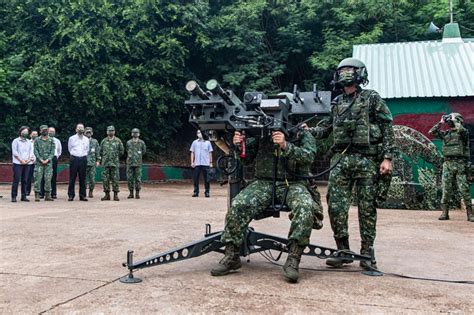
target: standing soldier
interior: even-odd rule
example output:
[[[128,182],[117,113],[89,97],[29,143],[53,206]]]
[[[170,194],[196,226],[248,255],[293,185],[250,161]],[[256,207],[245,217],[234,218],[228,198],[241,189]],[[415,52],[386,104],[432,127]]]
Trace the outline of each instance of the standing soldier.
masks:
[[[90,141],[89,146],[89,151],[87,157],[86,183],[88,187],[89,191],[88,196],[89,198],[93,198],[93,191],[95,187],[96,166],[98,165],[100,158],[100,145],[96,139],[92,138],[93,132],[93,127],[85,127],[85,136],[89,138]]]
[[[34,176],[35,162],[36,158],[34,154],[34,142],[38,136],[38,132],[36,131],[31,131],[30,136],[30,140],[32,156],[29,163],[28,163],[30,166],[28,179],[27,184],[27,196],[29,196],[31,192],[31,187],[34,182]]]
[[[62,145],[60,141],[56,136],[56,132],[55,127],[54,127],[49,126],[48,131],[50,138],[54,140],[55,146],[55,156],[53,157],[52,164],[52,172],[51,191],[51,195],[53,199],[57,199],[57,177],[58,161],[62,153]],[[40,198],[44,198],[44,181],[42,181],[41,185]]]
[[[35,173],[34,177],[35,179],[35,201],[40,201],[40,196],[41,182],[44,178],[45,188],[45,201],[55,201],[51,197],[51,189],[52,167],[52,160],[54,156],[55,152],[55,144],[52,138],[49,137],[48,132],[48,126],[42,125],[40,128],[40,137],[35,140],[34,145],[34,154],[36,158]]]
[[[105,195],[101,200],[110,200],[110,181],[112,181],[112,187],[114,194],[113,201],[119,201],[118,195],[119,189],[119,168],[120,164],[119,159],[124,153],[124,148],[123,144],[119,138],[115,137],[115,130],[114,126],[107,126],[107,137],[103,139],[100,145],[100,162],[103,168],[102,175],[103,184]]]
[[[141,187],[142,165],[142,158],[146,151],[146,146],[143,140],[139,139],[140,133],[139,129],[133,127],[132,132],[132,139],[128,140],[126,145],[127,151],[127,176],[128,188],[130,192],[129,196],[126,198],[134,198],[134,189],[136,190],[135,199],[141,199],[139,194]]]
[[[472,203],[467,176],[468,172],[470,152],[469,147],[469,131],[463,125],[464,120],[461,114],[457,113],[453,113],[449,115],[443,115],[440,122],[433,126],[429,132],[432,135],[443,140],[443,147],[442,151],[444,160],[442,171],[442,197],[441,202],[442,214],[438,220],[449,220],[449,206],[456,191],[456,185],[464,201],[467,212],[467,221],[474,222],[474,216],[472,207]],[[440,128],[443,122],[447,124],[450,129],[446,131],[441,131]]]
[[[361,241],[361,255],[370,255],[370,248],[373,247],[376,235],[376,190],[377,178],[391,174],[392,168],[392,159],[395,153],[395,141],[392,123],[392,116],[384,101],[376,91],[364,89],[360,86],[368,83],[368,74],[364,62],[354,58],[346,58],[340,62],[334,76],[336,86],[342,88],[343,93],[335,98],[332,103],[331,112],[325,126],[310,129],[316,138],[326,138],[332,131],[334,143],[332,149],[334,154],[331,159],[331,165],[335,165],[329,174],[328,193],[328,212],[338,250],[349,250],[348,213],[351,202],[353,185],[356,189]],[[326,263],[331,266],[339,268],[348,263],[352,263],[352,260],[335,257],[327,259]],[[370,266],[365,262],[360,262],[360,266],[365,269],[370,270]]]

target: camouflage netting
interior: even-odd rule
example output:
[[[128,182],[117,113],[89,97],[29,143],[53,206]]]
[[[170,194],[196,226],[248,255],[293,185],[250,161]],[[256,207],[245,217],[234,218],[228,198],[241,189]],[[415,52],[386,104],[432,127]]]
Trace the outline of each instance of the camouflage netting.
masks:
[[[414,209],[433,210],[439,208],[441,196],[440,184],[441,176],[442,158],[440,154],[433,143],[421,133],[409,127],[395,124],[394,129],[396,145],[399,150],[400,154],[393,162],[394,166],[394,170],[387,200],[380,207],[387,208],[397,208]]]

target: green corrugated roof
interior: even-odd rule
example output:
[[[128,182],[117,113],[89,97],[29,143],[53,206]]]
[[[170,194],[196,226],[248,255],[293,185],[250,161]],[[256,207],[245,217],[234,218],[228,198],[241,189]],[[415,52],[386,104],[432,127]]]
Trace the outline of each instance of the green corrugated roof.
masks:
[[[441,97],[474,96],[474,39],[470,38],[459,42],[449,43],[438,41],[428,41],[359,45],[354,45],[353,50],[353,57],[360,59],[366,64],[370,81],[367,88],[376,90],[384,98],[429,97]]]

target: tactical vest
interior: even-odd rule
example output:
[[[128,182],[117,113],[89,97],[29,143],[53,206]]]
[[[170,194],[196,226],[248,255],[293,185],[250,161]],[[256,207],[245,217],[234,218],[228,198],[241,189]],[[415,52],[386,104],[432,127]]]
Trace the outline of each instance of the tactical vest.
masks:
[[[363,151],[369,154],[377,154],[377,144],[382,141],[382,133],[378,125],[371,121],[370,113],[371,111],[369,99],[372,91],[368,90],[362,90],[358,96],[352,100],[345,100],[342,95],[338,96],[334,101],[333,106],[333,130],[334,144],[336,148],[347,147],[350,143],[354,146],[363,148]]]
[[[469,157],[469,149],[465,150],[466,146],[462,141],[460,133],[455,131],[448,131],[445,135],[443,141],[443,147],[442,152],[444,157],[466,157],[466,151]]]

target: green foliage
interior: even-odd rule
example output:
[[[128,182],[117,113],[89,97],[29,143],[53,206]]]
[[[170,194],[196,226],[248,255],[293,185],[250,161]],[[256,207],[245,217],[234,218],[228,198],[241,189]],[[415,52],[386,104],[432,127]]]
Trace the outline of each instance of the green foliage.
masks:
[[[426,28],[432,19],[439,27],[449,21],[447,0],[425,1],[390,0],[386,1],[327,0],[323,1],[306,0],[292,1],[266,0],[184,0],[176,1],[154,0],[2,0],[0,7],[0,158],[8,156],[10,142],[20,125],[26,124],[36,128],[43,123],[55,125],[62,141],[73,132],[75,123],[82,122],[93,127],[97,138],[104,136],[106,125],[115,124],[120,138],[127,139],[133,127],[139,127],[152,153],[160,153],[171,143],[183,138],[182,128],[186,129],[183,101],[186,97],[183,87],[188,79],[218,79],[226,87],[234,89],[239,95],[246,90],[255,89],[271,92],[290,90],[293,84],[310,86],[314,81],[322,88],[329,89],[333,70],[341,58],[351,56],[353,44],[436,39],[439,35],[426,35]],[[474,6],[471,1],[454,0],[455,21],[460,23],[463,37],[474,37]]]

